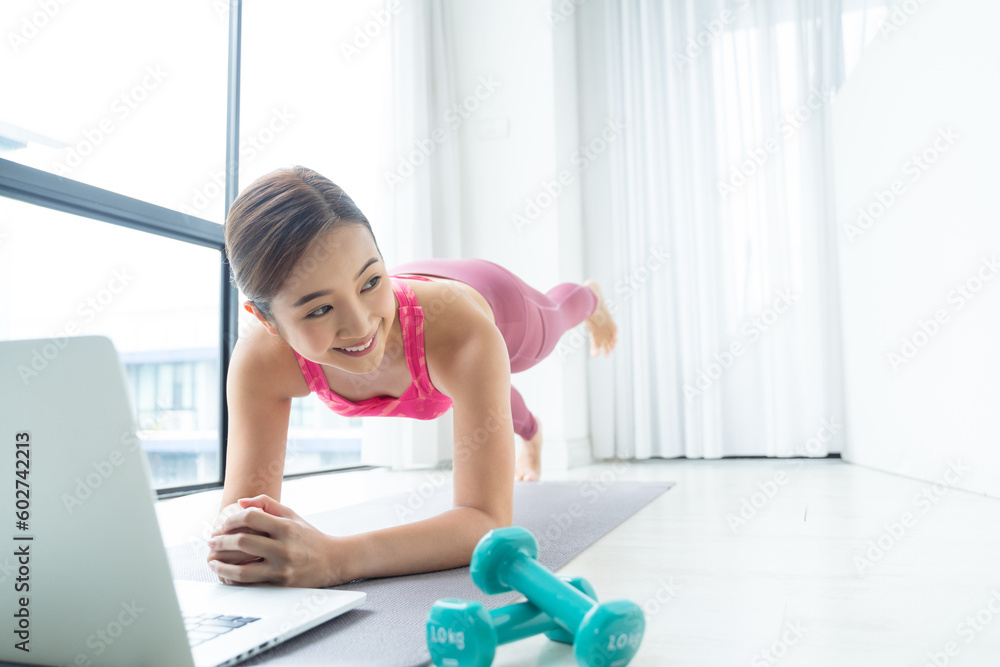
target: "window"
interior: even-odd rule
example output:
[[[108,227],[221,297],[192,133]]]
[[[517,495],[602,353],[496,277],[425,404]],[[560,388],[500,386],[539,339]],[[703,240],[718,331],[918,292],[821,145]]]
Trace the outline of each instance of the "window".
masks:
[[[50,337],[72,320],[80,333],[108,335],[122,359],[154,485],[161,491],[221,483],[225,437],[222,378],[240,329],[260,325],[238,306],[244,297],[223,281],[222,230],[227,180],[234,192],[274,168],[302,163],[323,173],[347,190],[378,228],[379,142],[384,131],[390,44],[385,24],[358,49],[356,27],[364,28],[383,8],[382,0],[342,3],[296,0],[284,3],[252,3],[241,9],[241,99],[233,100],[229,77],[230,2],[189,0],[157,5],[116,0],[97,0],[83,5],[14,0],[5,6],[14,26],[0,60],[7,90],[31,92],[10,96],[0,114],[0,338]],[[354,465],[360,462],[361,421],[335,415],[313,395],[292,400],[285,474]],[[226,166],[228,102],[238,108],[238,183]],[[29,270],[36,277],[26,289],[14,289],[13,275]]]
[[[335,414],[314,395],[302,398],[293,398],[292,413],[299,412],[301,421],[298,425],[290,426],[286,451],[285,474],[294,474],[340,467],[355,466],[359,464],[362,438],[361,418],[346,418]]]
[[[4,15],[10,17],[0,60],[6,94],[0,118],[0,134],[17,149],[3,153],[6,159],[221,224],[223,220],[225,170],[228,16],[227,1],[177,0],[167,3],[147,3],[128,0],[93,0],[82,4],[60,2],[40,3],[35,0],[4,0]]]
[[[216,401],[212,397],[217,391],[219,371],[216,348],[188,349],[184,354],[191,361],[175,362],[156,361],[157,353],[137,353],[124,357],[135,361],[126,364],[126,373],[137,414],[138,434],[147,454],[153,476],[153,483],[157,488],[181,486],[195,482],[214,480],[218,473],[219,450]]]
[[[128,389],[136,414],[139,438],[148,456],[154,484],[158,489],[219,481],[220,444],[219,427],[220,252],[211,249],[0,197],[0,336],[7,339],[44,338],[65,335],[104,335],[112,340],[126,370]]]

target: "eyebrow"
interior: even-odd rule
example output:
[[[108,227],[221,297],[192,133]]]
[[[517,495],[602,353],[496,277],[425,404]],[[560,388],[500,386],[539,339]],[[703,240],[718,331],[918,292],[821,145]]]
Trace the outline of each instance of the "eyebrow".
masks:
[[[298,299],[292,306],[292,308],[297,308],[317,298],[331,294],[333,290],[323,290],[307,294]],[[378,261],[378,257],[371,257],[365,264],[356,276],[355,280],[361,277],[367,268]]]

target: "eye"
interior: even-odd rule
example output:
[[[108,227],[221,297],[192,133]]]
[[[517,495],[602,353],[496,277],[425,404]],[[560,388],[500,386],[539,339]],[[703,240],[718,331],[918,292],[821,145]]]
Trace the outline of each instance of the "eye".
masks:
[[[313,319],[321,317],[327,313],[331,306],[323,306],[305,316],[305,319]],[[375,287],[379,284],[381,276],[375,275],[365,283],[365,286],[372,285],[363,291],[366,291],[376,288]]]
[[[329,306],[323,306],[309,314],[305,316],[305,319],[312,319],[326,314],[327,310],[323,309],[329,309]]]

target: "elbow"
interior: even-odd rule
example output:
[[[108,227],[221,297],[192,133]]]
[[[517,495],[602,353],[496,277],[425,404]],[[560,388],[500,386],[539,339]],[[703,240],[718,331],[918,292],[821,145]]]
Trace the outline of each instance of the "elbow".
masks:
[[[492,528],[510,527],[512,524],[512,509],[508,509],[492,516],[495,524]]]
[[[476,549],[486,535],[492,530],[510,526],[512,521],[512,508],[508,510],[497,508],[485,508],[472,505],[457,505],[451,511],[455,513],[460,528],[455,533],[456,541],[455,545],[461,554],[455,562],[447,567],[458,567],[470,565]]]
[[[490,531],[499,528],[508,527],[512,525],[512,510],[495,508],[488,510],[480,508],[470,508],[475,510],[478,515],[478,521],[474,522],[474,536],[477,543]]]
[[[513,503],[501,503],[491,503],[487,506],[477,508],[482,517],[482,522],[485,527],[483,534],[493,529],[512,526],[513,517]]]
[[[483,533],[484,535],[491,530],[499,528],[508,527],[512,525],[512,518],[511,513],[505,513],[499,514],[496,513],[492,514],[487,514],[485,523],[486,529]]]
[[[483,528],[477,538],[477,542],[481,540],[486,534],[495,529],[510,527],[512,524],[512,510],[501,510],[490,513],[484,512]]]

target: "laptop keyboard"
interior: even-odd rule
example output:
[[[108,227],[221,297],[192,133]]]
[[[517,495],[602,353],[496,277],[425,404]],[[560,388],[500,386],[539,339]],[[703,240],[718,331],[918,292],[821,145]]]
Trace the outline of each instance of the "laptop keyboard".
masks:
[[[191,648],[204,642],[260,619],[256,617],[250,617],[226,615],[221,615],[210,613],[193,614],[184,612],[183,617]]]

